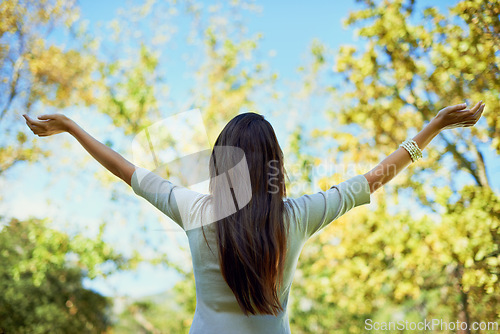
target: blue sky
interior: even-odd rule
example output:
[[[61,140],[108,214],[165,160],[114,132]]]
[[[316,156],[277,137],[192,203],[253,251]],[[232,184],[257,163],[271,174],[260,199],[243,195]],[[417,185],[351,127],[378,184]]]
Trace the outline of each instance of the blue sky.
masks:
[[[187,239],[180,229],[165,233],[161,230],[167,226],[172,227],[167,219],[142,199],[136,197],[124,183],[113,187],[102,186],[104,175],[102,168],[87,155],[69,136],[59,135],[51,138],[35,139],[54,152],[53,156],[38,163],[21,165],[9,172],[5,180],[0,180],[0,186],[12,189],[12,196],[0,206],[0,211],[20,218],[32,216],[51,217],[56,221],[65,223],[61,227],[69,232],[95,234],[99,223],[103,221],[111,222],[105,238],[125,252],[131,243],[138,243],[148,240],[153,247],[148,250],[156,248],[175,256],[184,257],[189,253],[177,251],[179,247],[187,247]],[[263,8],[261,14],[247,14],[244,18],[250,33],[263,32],[263,37],[258,52],[264,55],[275,54],[268,60],[272,70],[281,74],[280,85],[285,90],[288,82],[298,79],[297,67],[306,64],[306,55],[313,39],[318,38],[334,50],[343,44],[362,43],[353,39],[353,32],[342,29],[342,20],[350,11],[358,8],[353,1],[279,1],[256,2]],[[135,273],[119,273],[106,279],[86,280],[85,285],[107,295],[124,295],[139,296],[161,292],[172,286],[177,276],[169,269],[144,265]],[[123,138],[106,117],[97,116],[89,119],[77,110],[70,110],[69,115],[97,138],[103,141],[109,139],[122,148],[130,146],[130,141]],[[87,0],[80,1],[82,18],[89,21],[91,29],[99,23],[112,20],[123,1],[104,1]],[[181,99],[188,94],[189,85],[185,80],[183,71],[188,69],[182,62],[182,54],[187,51],[178,43],[169,58],[180,62],[170,62],[167,69],[172,76],[168,83],[172,87],[171,95]],[[287,129],[283,117],[271,114],[267,117],[276,128],[280,142],[286,142]],[[456,1],[420,1],[421,5],[437,5],[443,9]],[[110,191],[117,193],[118,201],[110,201]],[[487,161],[493,159],[493,154],[486,154]],[[75,165],[83,166],[81,170],[75,169]]]

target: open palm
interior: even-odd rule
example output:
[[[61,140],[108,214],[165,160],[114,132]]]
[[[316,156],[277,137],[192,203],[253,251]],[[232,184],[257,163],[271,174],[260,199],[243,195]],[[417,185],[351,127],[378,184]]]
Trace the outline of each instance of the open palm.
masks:
[[[446,107],[439,111],[438,115],[436,117],[441,125],[442,129],[448,129],[460,127],[469,127],[475,125],[481,116],[485,106],[480,100],[474,107],[470,109],[466,109],[466,104],[455,105]]]
[[[25,119],[28,126],[36,136],[37,135],[40,137],[49,136],[60,133],[65,132],[68,130],[67,124],[69,120],[65,115],[59,114],[53,114],[38,116],[38,119],[33,119],[26,114],[22,115]]]

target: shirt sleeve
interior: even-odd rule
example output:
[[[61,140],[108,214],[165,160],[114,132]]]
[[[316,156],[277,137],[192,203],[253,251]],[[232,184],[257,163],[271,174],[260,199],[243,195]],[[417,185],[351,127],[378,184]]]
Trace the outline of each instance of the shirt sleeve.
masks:
[[[357,175],[337,185],[332,186],[330,189],[310,195],[304,195],[296,199],[295,202],[299,212],[298,221],[299,226],[306,239],[310,238],[314,234],[353,208],[361,205],[370,203],[370,190],[368,182],[363,175]]]
[[[171,219],[184,230],[188,223],[190,218],[190,209],[196,199],[203,195],[199,193],[177,185],[172,184],[171,182],[144,168],[136,168],[132,176],[131,185],[134,192],[148,201]]]

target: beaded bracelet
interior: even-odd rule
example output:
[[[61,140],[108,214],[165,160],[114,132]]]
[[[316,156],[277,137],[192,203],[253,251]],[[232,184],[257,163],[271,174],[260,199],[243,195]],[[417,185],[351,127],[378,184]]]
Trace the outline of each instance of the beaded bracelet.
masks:
[[[410,155],[412,162],[415,162],[421,158],[422,158],[422,152],[415,141],[410,139],[406,139],[401,145],[400,143],[400,147],[402,147],[406,149]]]

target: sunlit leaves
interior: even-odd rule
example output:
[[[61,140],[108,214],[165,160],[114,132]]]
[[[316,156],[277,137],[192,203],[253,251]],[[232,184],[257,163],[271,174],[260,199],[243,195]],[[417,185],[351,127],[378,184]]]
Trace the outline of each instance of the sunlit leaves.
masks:
[[[102,98],[98,103],[100,111],[110,116],[114,124],[123,130],[126,135],[136,134],[145,127],[151,125],[152,119],[158,118],[159,114],[156,92],[161,83],[161,78],[157,75],[158,57],[148,46],[142,45],[135,56],[135,60],[133,61],[122,59],[115,60],[101,65],[100,71],[106,83],[102,86]]]
[[[261,37],[259,35],[239,40],[233,40],[225,28],[214,25],[207,28],[204,34],[206,47],[206,60],[198,70],[198,76],[200,85],[194,93],[197,105],[201,107],[204,113],[204,120],[211,143],[215,142],[216,137],[220,132],[226,121],[242,110],[252,108],[253,104],[251,97],[256,88],[272,80],[269,76],[262,72],[263,65],[251,58]]]
[[[496,320],[498,305],[498,251],[500,243],[498,232],[498,194],[491,192],[485,172],[486,166],[476,143],[482,142],[499,152],[498,117],[495,107],[499,104],[500,86],[498,28],[498,8],[487,1],[460,1],[445,15],[435,7],[425,8],[420,13],[414,1],[360,1],[362,9],[351,12],[344,24],[357,29],[357,33],[364,46],[341,45],[333,64],[325,65],[339,75],[343,82],[332,96],[331,120],[341,127],[316,133],[316,140],[335,139],[338,164],[374,164],[395,150],[398,144],[413,132],[420,130],[442,107],[466,101],[486,101],[485,120],[473,129],[447,133],[437,138],[424,154],[424,158],[392,181],[390,186],[371,196],[377,207],[373,212],[360,209],[336,222],[309,245],[311,252],[304,248],[299,269],[302,274],[295,287],[296,301],[292,309],[298,320],[292,320],[299,332],[362,332],[364,318],[378,318],[394,322],[394,315],[384,310],[398,310],[405,318],[429,316],[479,320],[487,319]],[[458,173],[476,184],[457,190]],[[340,181],[333,175],[321,179],[322,190]],[[326,47],[316,47],[310,50],[315,64],[318,51],[329,52]],[[321,317],[340,319],[342,323],[319,321]],[[303,308],[303,299],[312,304],[307,310]]]
[[[46,42],[54,29],[68,33],[78,17],[78,9],[72,0],[63,1],[49,0],[38,1],[26,0],[8,0],[0,2],[0,125],[5,134],[0,146],[1,173],[8,169],[18,161],[29,161],[35,159],[40,151],[30,143],[18,141],[11,134],[10,129],[19,129],[19,118],[22,113],[28,113],[36,106],[42,105],[63,108],[77,104],[88,105],[95,101],[95,92],[92,86],[95,82],[95,77],[91,76],[96,69],[97,62],[96,57],[82,49],[76,50]],[[30,131],[24,125],[23,131]]]

